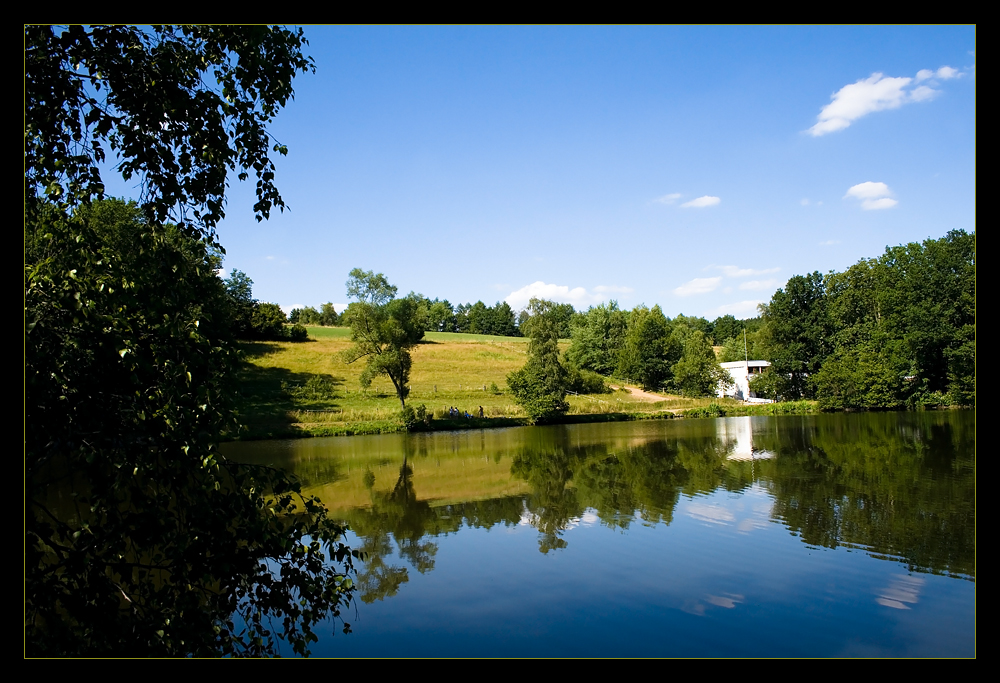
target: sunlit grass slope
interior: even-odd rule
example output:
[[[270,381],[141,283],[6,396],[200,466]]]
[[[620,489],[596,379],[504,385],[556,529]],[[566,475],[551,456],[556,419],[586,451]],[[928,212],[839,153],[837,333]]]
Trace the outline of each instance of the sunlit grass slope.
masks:
[[[241,420],[246,427],[240,438],[381,433],[403,429],[398,417],[400,405],[390,380],[378,377],[367,391],[362,391],[359,380],[365,360],[346,364],[341,353],[351,346],[349,328],[309,327],[309,342],[255,342],[242,345],[247,362],[240,381]],[[522,424],[526,417],[507,392],[506,375],[524,365],[527,358],[527,339],[473,334],[430,332],[412,352],[413,362],[407,405],[425,405],[441,427],[454,428]],[[570,417],[604,419],[613,414],[651,417],[706,406],[712,399],[690,399],[667,395],[659,402],[640,399],[627,392],[587,396],[569,396]],[[486,420],[448,420],[449,406],[476,416],[481,405]],[[562,341],[559,347],[564,350],[570,342]]]

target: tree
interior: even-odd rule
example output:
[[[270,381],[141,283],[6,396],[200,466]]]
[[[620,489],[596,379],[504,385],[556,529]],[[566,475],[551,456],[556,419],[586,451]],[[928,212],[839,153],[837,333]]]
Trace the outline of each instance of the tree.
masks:
[[[253,296],[252,290],[253,282],[246,273],[234,269],[223,282],[228,295],[234,334],[239,338],[247,339],[252,338],[254,310],[257,303]]]
[[[321,314],[313,307],[306,307],[302,309],[293,309],[289,316],[289,322],[305,325],[317,325],[321,324]]]
[[[286,316],[278,304],[260,302],[255,306],[252,318],[252,326],[255,334],[261,339],[280,340],[288,338],[288,333],[285,327]]]
[[[253,208],[258,221],[268,217],[273,206],[283,210],[284,203],[274,184],[274,166],[269,153],[287,154],[286,147],[272,140],[266,127],[293,95],[292,80],[297,73],[315,70],[312,59],[303,55],[304,32],[264,26],[155,26],[149,29],[126,26],[69,26],[59,30],[51,26],[25,26],[25,161],[28,195],[72,207],[104,196],[100,167],[110,151],[119,158],[117,166],[126,180],[137,177],[142,185],[141,205],[152,224],[173,220],[184,227],[211,234],[223,216],[229,171],[237,171],[240,181],[255,173],[257,201]]]
[[[828,301],[823,277],[818,271],[806,276],[795,276],[789,279],[785,287],[775,292],[769,304],[760,306],[766,327],[764,331],[770,342],[771,348],[767,350],[775,372],[788,380],[780,393],[790,398],[812,397],[814,393],[808,378],[818,372],[822,364],[832,350],[831,342],[833,329],[828,313]]]
[[[572,327],[572,344],[567,352],[568,360],[579,368],[591,370],[604,375],[612,375],[617,366],[619,353],[623,345],[628,326],[628,315],[619,309],[616,300],[591,308],[578,319],[578,323]]]
[[[215,273],[220,264],[213,229],[223,217],[228,171],[257,174],[257,219],[284,205],[276,189],[270,151],[285,154],[285,147],[271,141],[265,127],[292,94],[292,77],[311,68],[301,32],[267,27],[25,27],[25,651],[33,655],[188,655],[276,653],[281,638],[297,653],[307,654],[317,624],[351,602],[351,553],[340,541],[343,528],[331,521],[319,501],[301,496],[298,484],[282,471],[228,462],[215,444],[238,427],[229,401],[236,352],[225,311],[226,292]],[[96,203],[105,193],[100,169],[110,150],[124,179],[138,178],[142,191],[139,205]]]
[[[559,319],[549,315],[558,307],[553,302],[531,298],[528,309],[531,316],[529,352],[529,359],[522,368],[509,374],[507,378],[507,383],[516,401],[526,412],[533,422],[541,422],[566,412],[570,406],[565,402],[567,382],[566,371],[559,362],[558,340],[559,336]]]
[[[297,484],[280,471],[228,462],[215,446],[223,433],[238,429],[231,404],[233,375],[238,358],[228,325],[228,294],[215,273],[220,261],[207,245],[170,226],[150,227],[137,206],[118,201],[78,208],[69,218],[56,209],[40,210],[25,231],[25,354],[25,607],[26,651],[33,655],[159,655],[264,654],[276,651],[279,633],[297,653],[306,653],[316,624],[351,599],[350,555],[340,541],[343,529],[329,519],[318,501],[300,496]]]
[[[975,236],[952,230],[945,238],[889,248],[879,259],[864,259],[844,272],[828,276],[829,315],[834,331],[834,349],[813,381],[821,407],[871,409],[946,403],[966,405],[975,404]]]
[[[335,326],[340,322],[334,306],[330,301],[321,305],[319,316],[319,324],[323,326]]]
[[[627,332],[619,354],[617,372],[621,376],[638,380],[644,389],[658,390],[672,379],[672,367],[682,356],[682,344],[679,338],[671,333],[671,326],[658,305],[649,310],[642,305],[632,310],[629,318]]]
[[[736,320],[730,313],[715,319],[712,323],[712,335],[716,345],[723,345],[727,339],[734,337],[738,335],[742,336],[743,327],[740,321]]]
[[[284,325],[288,320],[278,304],[261,302],[254,299],[252,290],[253,282],[246,273],[234,269],[229,277],[223,281],[228,296],[233,332],[238,339],[249,340],[285,340],[289,338],[289,334]],[[300,314],[293,322],[299,322]]]
[[[728,373],[719,365],[711,345],[701,330],[693,329],[684,336],[682,357],[672,366],[673,386],[685,396],[707,396],[715,393],[720,381],[726,380]]]
[[[352,331],[353,347],[344,352],[343,357],[348,364],[366,358],[366,366],[360,378],[361,385],[367,388],[375,376],[386,375],[392,383],[403,408],[409,392],[408,384],[412,361],[410,351],[425,335],[418,317],[418,302],[412,298],[395,299],[397,288],[389,284],[384,275],[356,268],[351,271],[347,285],[348,296],[357,300],[349,305],[343,316]]]
[[[455,331],[456,323],[455,315],[451,305],[447,300],[441,301],[435,300],[428,306],[427,321],[428,331],[445,332],[451,332]]]

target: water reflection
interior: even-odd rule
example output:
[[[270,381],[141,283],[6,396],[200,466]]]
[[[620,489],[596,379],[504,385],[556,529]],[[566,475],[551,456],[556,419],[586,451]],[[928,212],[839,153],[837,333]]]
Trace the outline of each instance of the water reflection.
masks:
[[[740,461],[753,461],[773,458],[774,454],[762,448],[755,448],[753,440],[753,423],[754,417],[748,416],[724,418],[716,420],[717,426],[717,436],[720,441],[728,444],[729,451],[726,459]],[[767,418],[762,419],[757,417],[758,430],[762,431],[766,428]]]
[[[285,442],[235,445],[235,457],[275,463],[293,470],[354,529],[369,560],[359,578],[365,602],[396,595],[412,569],[424,574],[436,568],[437,538],[467,528],[513,527],[525,523],[537,530],[537,548],[543,555],[568,548],[568,531],[581,524],[595,524],[624,533],[634,525],[672,525],[680,500],[691,498],[684,511],[688,519],[745,534],[779,522],[809,548],[860,548],[871,556],[901,562],[909,571],[940,573],[975,580],[975,415],[972,411],[736,418],[607,424]],[[877,604],[906,607],[916,593],[902,585],[886,588]],[[730,492],[730,499],[701,500],[712,492]],[[392,555],[403,563],[397,566],[385,559]],[[736,598],[723,596],[710,605]]]

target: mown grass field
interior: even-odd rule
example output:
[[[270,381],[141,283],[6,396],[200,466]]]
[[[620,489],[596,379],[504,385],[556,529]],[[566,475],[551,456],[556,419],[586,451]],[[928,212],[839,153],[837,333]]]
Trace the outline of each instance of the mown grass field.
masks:
[[[399,418],[400,404],[388,378],[377,378],[366,392],[361,390],[359,379],[365,360],[347,365],[340,354],[351,346],[349,328],[309,327],[309,341],[302,343],[280,342],[254,342],[241,344],[246,362],[240,378],[240,415],[245,428],[236,438],[261,438],[338,435],[394,432],[403,429]],[[433,414],[437,428],[463,428],[524,424],[525,414],[506,390],[506,375],[522,366],[527,358],[528,339],[473,334],[429,332],[412,353],[413,361],[407,405],[423,405]],[[665,417],[715,402],[737,408],[738,402],[662,395],[662,402],[636,397],[625,390],[606,394],[567,397],[571,407],[568,421]],[[448,419],[449,406],[477,416],[481,405],[485,419]],[[564,340],[559,347],[564,350],[570,343]]]

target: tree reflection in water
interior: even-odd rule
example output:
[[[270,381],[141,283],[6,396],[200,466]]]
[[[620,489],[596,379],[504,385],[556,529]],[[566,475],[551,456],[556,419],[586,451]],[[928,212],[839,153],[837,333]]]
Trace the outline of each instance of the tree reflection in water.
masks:
[[[871,556],[901,561],[912,571],[942,573],[975,580],[975,413],[952,412],[735,418],[664,423],[657,428],[614,425],[602,429],[559,426],[518,430],[516,441],[506,451],[512,480],[527,483],[529,494],[439,505],[420,499],[414,485],[422,468],[432,467],[427,448],[439,460],[452,454],[435,453],[432,440],[408,441],[393,489],[377,491],[371,469],[364,475],[371,507],[349,513],[348,522],[361,539],[367,562],[359,579],[363,601],[370,602],[394,595],[409,578],[406,567],[392,565],[386,560],[393,552],[421,574],[433,570],[437,545],[429,539],[463,528],[528,523],[539,531],[538,548],[543,554],[568,547],[566,532],[590,511],[608,528],[625,531],[633,524],[670,525],[682,496],[693,497],[723,490],[739,494],[756,485],[772,497],[770,521],[783,524],[809,546],[862,548]],[[498,461],[500,451],[483,456]]]

